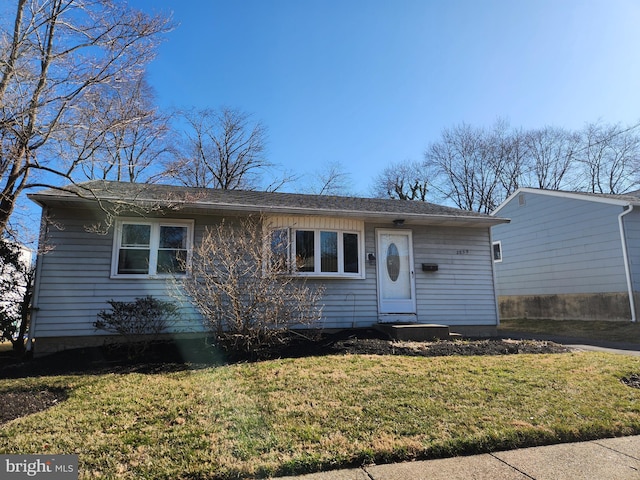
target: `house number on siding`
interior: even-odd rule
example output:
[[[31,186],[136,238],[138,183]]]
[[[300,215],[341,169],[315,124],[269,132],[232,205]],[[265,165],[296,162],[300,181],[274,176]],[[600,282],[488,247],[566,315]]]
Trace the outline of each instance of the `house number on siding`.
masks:
[[[460,249],[462,250],[457,250],[456,253],[458,255],[466,255],[470,253],[470,250],[468,249]]]

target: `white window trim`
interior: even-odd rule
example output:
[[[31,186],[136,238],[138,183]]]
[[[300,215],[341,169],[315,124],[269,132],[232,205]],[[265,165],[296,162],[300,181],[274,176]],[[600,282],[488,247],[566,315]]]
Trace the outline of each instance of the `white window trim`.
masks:
[[[365,279],[364,246],[364,231],[347,229],[294,227],[290,229],[290,249],[292,274],[301,277],[324,278],[340,278]],[[296,270],[296,231],[314,231],[314,272],[300,272]],[[321,241],[321,232],[328,232],[337,233],[338,237],[337,253],[338,261],[338,272],[321,272],[321,253],[320,249]],[[354,273],[344,272],[344,253],[343,234],[356,234],[358,237],[358,273]]]
[[[503,253],[501,241],[494,241],[493,243],[492,241],[491,255],[494,263],[501,263],[503,260]],[[499,245],[500,257],[499,259],[495,259],[495,255],[494,251],[495,245]]]
[[[182,273],[177,273],[159,274],[156,272],[159,247],[159,239],[160,227],[171,226],[187,227],[187,266],[191,263],[193,248],[194,224],[194,220],[172,219],[159,219],[137,218],[117,218],[114,234],[112,254],[111,271],[110,277],[114,279],[138,279],[145,278],[156,279],[154,278],[164,279],[174,277],[182,277],[187,274]],[[149,261],[149,272],[138,274],[126,274],[118,273],[119,254],[121,246],[122,236],[122,228],[123,224],[147,225],[151,226]]]

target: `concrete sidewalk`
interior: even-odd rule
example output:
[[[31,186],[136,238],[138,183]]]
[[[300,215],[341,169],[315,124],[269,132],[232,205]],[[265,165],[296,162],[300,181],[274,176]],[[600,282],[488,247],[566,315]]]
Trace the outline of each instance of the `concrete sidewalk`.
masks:
[[[474,480],[623,480],[640,479],[640,436],[632,436],[577,443],[572,443],[520,449],[472,456],[371,466],[353,469],[340,470],[290,477],[280,477],[280,480]]]

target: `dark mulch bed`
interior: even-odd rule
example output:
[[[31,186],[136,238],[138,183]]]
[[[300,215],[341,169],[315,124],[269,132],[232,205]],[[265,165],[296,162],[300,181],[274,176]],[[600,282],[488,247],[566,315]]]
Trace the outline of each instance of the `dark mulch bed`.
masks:
[[[621,378],[622,383],[623,383],[630,387],[635,388],[639,388],[640,390],[640,374],[632,374],[627,377],[625,377]]]
[[[4,392],[0,393],[0,403],[2,406],[0,409],[0,425],[17,418],[42,411],[54,406],[60,402],[66,400],[68,394],[62,389],[47,389],[45,390],[17,390]]]
[[[340,353],[363,354],[401,355],[412,356],[426,356],[430,357],[439,356],[466,355],[497,355],[520,354],[556,353],[564,353],[568,351],[567,347],[551,342],[542,341],[510,340],[498,340],[494,339],[484,340],[417,342],[396,342],[383,339],[354,339],[341,340],[335,343],[334,347]]]
[[[69,350],[37,359],[17,358],[8,353],[0,357],[0,378],[21,378],[35,376],[115,373],[134,372],[152,374],[221,365],[237,361],[253,361],[287,357],[294,358],[315,355],[348,354],[402,355],[419,356],[472,355],[500,355],[534,353],[561,353],[569,351],[565,346],[546,341],[489,339],[424,342],[400,342],[390,340],[375,329],[345,331],[312,339],[296,335],[285,345],[256,352],[249,358],[245,356],[232,356],[220,351],[201,339],[177,342],[164,342],[151,345],[144,353],[132,358],[130,349],[109,346]],[[66,392],[62,390],[11,390],[0,393],[0,425],[13,419],[47,409],[66,399]],[[640,375],[634,382],[640,384]]]

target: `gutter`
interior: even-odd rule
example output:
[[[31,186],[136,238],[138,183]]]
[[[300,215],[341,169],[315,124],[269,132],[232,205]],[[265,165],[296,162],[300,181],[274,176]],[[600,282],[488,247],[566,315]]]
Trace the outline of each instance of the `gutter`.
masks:
[[[637,321],[636,314],[634,292],[632,282],[627,244],[624,226],[623,217],[632,212],[634,208],[633,204],[629,204],[627,209],[618,215],[619,226],[620,232],[623,256],[628,293],[631,312],[631,322],[635,323]]]

